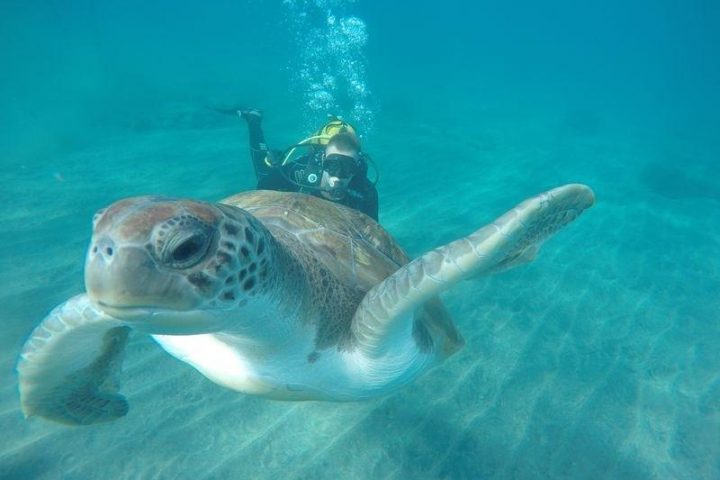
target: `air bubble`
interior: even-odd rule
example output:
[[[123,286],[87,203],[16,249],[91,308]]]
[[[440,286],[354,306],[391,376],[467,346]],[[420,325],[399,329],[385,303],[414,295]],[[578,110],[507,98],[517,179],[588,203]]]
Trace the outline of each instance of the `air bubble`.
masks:
[[[306,115],[307,130],[315,129],[319,118],[324,119],[328,113],[339,115],[344,114],[350,120],[361,121],[364,132],[373,128],[374,114],[370,104],[371,92],[367,85],[366,63],[364,52],[368,39],[366,24],[362,19],[346,14],[354,0],[283,0],[286,10],[286,21],[297,48],[294,64],[289,68],[296,73],[293,81],[303,97],[308,111]]]

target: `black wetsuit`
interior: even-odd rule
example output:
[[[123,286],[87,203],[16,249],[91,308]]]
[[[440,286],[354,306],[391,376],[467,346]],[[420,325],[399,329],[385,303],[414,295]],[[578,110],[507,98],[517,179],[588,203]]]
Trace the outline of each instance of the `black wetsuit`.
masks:
[[[331,200],[323,197],[319,188],[323,172],[322,163],[323,147],[311,147],[311,152],[285,165],[280,165],[282,154],[276,151],[270,151],[265,143],[260,117],[246,118],[248,124],[251,156],[257,179],[257,189],[305,193],[342,204],[362,212],[378,221],[378,196],[376,188],[367,178],[367,170],[366,166],[354,176],[348,185],[345,196],[337,200]]]

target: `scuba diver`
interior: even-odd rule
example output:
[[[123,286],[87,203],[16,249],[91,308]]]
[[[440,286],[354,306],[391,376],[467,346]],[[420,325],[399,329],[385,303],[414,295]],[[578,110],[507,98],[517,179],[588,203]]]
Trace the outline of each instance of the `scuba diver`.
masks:
[[[235,111],[248,124],[251,157],[257,178],[257,189],[307,193],[358,210],[378,221],[378,195],[375,186],[377,179],[372,183],[367,177],[368,162],[372,162],[368,155],[361,151],[360,144],[354,129],[351,125],[338,118],[333,117],[326,125],[312,135],[283,152],[269,149],[266,145],[261,125],[262,113],[255,109]]]

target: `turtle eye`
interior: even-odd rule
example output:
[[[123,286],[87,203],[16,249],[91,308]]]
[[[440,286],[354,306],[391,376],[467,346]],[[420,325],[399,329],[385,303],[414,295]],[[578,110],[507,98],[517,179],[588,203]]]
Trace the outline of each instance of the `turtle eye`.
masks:
[[[174,264],[183,265],[193,261],[193,259],[203,254],[206,243],[206,237],[203,235],[191,235],[189,238],[182,240],[180,244],[175,247],[170,253],[171,260]]]
[[[158,234],[156,246],[161,262],[172,268],[183,269],[189,268],[199,263],[206,255],[212,240],[212,229],[207,225],[195,219],[189,219],[185,218],[178,222],[169,222],[168,228],[162,229]]]

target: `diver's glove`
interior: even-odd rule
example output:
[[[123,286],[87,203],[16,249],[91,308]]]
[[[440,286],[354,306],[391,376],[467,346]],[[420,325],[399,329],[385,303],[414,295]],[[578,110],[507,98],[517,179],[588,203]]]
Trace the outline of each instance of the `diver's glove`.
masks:
[[[237,113],[240,117],[248,122],[258,122],[262,121],[263,115],[261,110],[253,108],[248,109],[237,109]]]

